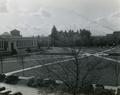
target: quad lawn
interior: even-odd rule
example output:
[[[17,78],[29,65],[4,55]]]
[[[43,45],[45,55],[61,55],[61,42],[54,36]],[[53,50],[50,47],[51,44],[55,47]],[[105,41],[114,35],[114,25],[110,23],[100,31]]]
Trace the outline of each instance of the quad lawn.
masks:
[[[92,56],[84,58],[80,62],[80,64],[82,64],[80,69],[81,69],[82,74],[81,72],[80,77],[81,79],[85,74],[91,63],[92,64],[99,64],[97,65],[95,71],[93,68],[92,72],[91,70],[88,76],[87,80],[91,81],[92,83],[96,83],[106,85],[110,85],[115,86],[116,77],[115,74],[115,64],[117,63],[109,61],[99,58]],[[59,64],[56,64],[48,66],[44,66],[40,68],[33,69],[31,70],[25,71],[25,76],[29,77],[30,76],[34,76],[38,78],[49,78],[47,77],[54,79],[60,79],[56,76],[57,75],[49,71],[50,70],[56,71],[55,72],[59,75],[63,77],[61,78],[69,79],[68,76],[66,77],[65,73],[62,68],[63,67],[67,70],[66,71],[68,74],[71,80],[75,79],[73,78],[74,74],[71,72],[73,71],[75,67],[73,63],[73,61],[66,61],[68,62],[63,62]],[[15,74],[17,75],[22,75],[22,72],[18,73]],[[120,80],[119,83],[120,85]],[[62,67],[61,66],[62,64]],[[120,65],[119,66],[120,68]]]
[[[116,47],[110,51],[104,53],[120,53],[120,47],[118,47],[120,46]]]
[[[26,57],[24,60],[24,64],[25,68],[31,67],[39,65],[41,65],[52,62],[61,60],[66,59],[71,57],[69,56],[60,56],[56,55],[58,56],[53,55],[55,56],[51,55],[47,56],[49,55],[31,55],[33,56]],[[5,73],[17,70],[22,69],[21,59],[17,58],[13,58],[15,59],[11,58],[13,59],[8,58],[10,59],[5,59],[5,61],[3,61],[4,65],[4,73]]]
[[[63,66],[66,70],[66,71],[69,75],[70,79],[73,79],[74,77],[73,73],[71,73],[75,68],[72,59],[72,57],[67,55],[34,55],[36,54],[29,56],[25,58],[25,68],[30,68],[36,66],[43,65],[43,66],[36,68],[28,70],[25,70],[25,76],[28,77],[33,76],[41,78],[52,78],[57,79],[56,75],[50,72],[50,70],[57,72],[57,74],[64,77],[64,78],[68,79],[68,76],[67,78],[65,77],[65,73],[62,67],[60,66]],[[97,64],[96,68],[90,71],[89,75],[88,76],[88,80],[92,82],[93,83],[98,83],[106,85],[115,85],[116,78],[115,73],[115,67],[118,63],[95,56],[85,56],[85,57],[80,59],[80,67],[81,72],[80,77],[81,79],[84,76],[88,68],[90,68],[91,65]],[[4,64],[4,72],[6,73],[22,69],[22,65],[14,58],[8,58],[10,59],[5,59]],[[111,48],[82,48],[82,52],[92,53],[92,54],[110,49]],[[57,52],[57,50],[62,51],[63,49],[63,53],[66,49],[66,48],[56,48],[52,51],[51,49],[50,52]],[[22,76],[22,70],[21,72],[15,73],[15,75],[19,75]],[[55,62],[57,63],[46,66],[43,64],[53,63]],[[67,60],[68,61],[63,61],[63,60]],[[58,62],[58,61],[62,61],[63,62]],[[111,49],[109,52],[112,51]],[[118,48],[115,49],[118,50]],[[120,67],[120,65],[117,66]],[[119,79],[120,80],[120,76]],[[119,82],[120,85],[120,81]]]
[[[87,47],[89,48],[83,48],[81,49],[83,52],[92,53],[92,54],[106,50],[110,49],[112,47],[107,48],[109,47],[101,47],[103,48],[99,47],[89,47],[91,48]]]

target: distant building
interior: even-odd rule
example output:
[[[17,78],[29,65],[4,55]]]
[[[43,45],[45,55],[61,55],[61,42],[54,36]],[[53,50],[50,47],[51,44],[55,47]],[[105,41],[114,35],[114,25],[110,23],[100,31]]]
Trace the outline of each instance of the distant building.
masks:
[[[19,31],[15,29],[16,30],[12,30],[9,34],[8,32],[4,32],[4,33],[0,35],[0,50],[11,51],[14,49],[18,50],[19,49],[33,48],[37,47],[37,39],[34,37],[23,37],[20,35],[20,31]]]
[[[106,37],[108,38],[112,38],[110,37],[115,38],[120,38],[120,31],[114,31],[113,34],[107,34]]]
[[[115,37],[119,39],[120,39],[120,31],[116,31],[113,33],[113,37]]]
[[[120,31],[115,31],[114,30],[113,35],[119,34],[120,36]]]
[[[107,34],[106,37],[109,38],[113,37],[113,34]]]

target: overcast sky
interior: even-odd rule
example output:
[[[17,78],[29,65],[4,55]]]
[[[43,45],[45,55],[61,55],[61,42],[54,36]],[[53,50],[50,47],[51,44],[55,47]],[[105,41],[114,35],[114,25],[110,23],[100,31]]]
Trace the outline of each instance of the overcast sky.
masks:
[[[39,35],[46,35],[50,34],[52,26],[55,25],[56,25],[59,30],[61,29],[65,30],[72,29],[77,30],[75,29],[85,28],[90,29],[93,34],[96,35],[104,35],[107,33],[111,33],[115,30],[120,30],[120,0],[0,0],[0,33],[7,32],[15,28],[21,31],[21,32],[24,36]]]

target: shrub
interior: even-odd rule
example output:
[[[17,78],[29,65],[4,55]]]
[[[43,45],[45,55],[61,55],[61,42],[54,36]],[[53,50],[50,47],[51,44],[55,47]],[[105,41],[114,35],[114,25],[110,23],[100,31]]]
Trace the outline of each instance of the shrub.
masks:
[[[44,87],[55,86],[56,84],[56,82],[54,80],[50,79],[45,79],[47,80],[43,80],[43,85]]]
[[[0,82],[3,82],[5,80],[6,76],[5,74],[0,74]]]
[[[35,79],[33,78],[31,79],[29,79],[27,83],[27,86],[31,87],[35,87],[36,86],[35,83]]]
[[[5,90],[6,88],[5,87],[1,87],[0,90],[1,91]]]
[[[17,83],[19,80],[18,76],[12,75],[8,76],[7,76],[5,80],[5,83],[12,84],[17,84]]]
[[[24,95],[20,92],[17,92],[12,95]]]
[[[108,90],[104,89],[105,90],[100,90],[98,94],[98,92],[94,94],[97,95],[115,95],[115,94],[112,90]]]
[[[38,79],[37,78],[36,83],[38,87],[43,87],[44,86],[43,81],[43,79]]]
[[[29,53],[32,51],[30,50],[32,49],[28,48],[24,51],[27,51]]]
[[[16,55],[17,54],[17,50],[15,49],[13,49],[11,53],[11,55]]]
[[[92,85],[87,85],[81,88],[81,92],[86,93],[84,94],[94,93],[94,89]]]
[[[28,86],[33,87],[48,87],[53,86],[51,87],[58,85],[56,82],[56,81],[49,79],[35,79],[37,80],[33,79],[30,79],[27,84]]]

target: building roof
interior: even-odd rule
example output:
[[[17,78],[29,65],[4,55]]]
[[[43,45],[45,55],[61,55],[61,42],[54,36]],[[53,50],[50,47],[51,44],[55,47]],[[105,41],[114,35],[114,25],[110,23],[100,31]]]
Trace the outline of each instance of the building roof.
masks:
[[[113,32],[113,36],[114,35],[117,34],[115,35],[120,35],[120,31],[117,31]]]
[[[21,36],[16,36],[11,34],[8,32],[4,32],[4,33],[0,35],[0,39],[8,40],[12,39],[10,40],[17,40],[15,39],[19,40],[23,40],[28,39],[26,40],[36,39],[36,37],[23,37],[20,35]],[[15,29],[11,31],[15,32],[14,31],[16,32],[17,31],[21,32],[19,30]]]
[[[10,33],[6,32],[5,32],[0,35],[2,36],[11,36]]]
[[[9,32],[15,32],[13,31],[17,32],[15,31],[20,32],[19,30],[15,29]]]

